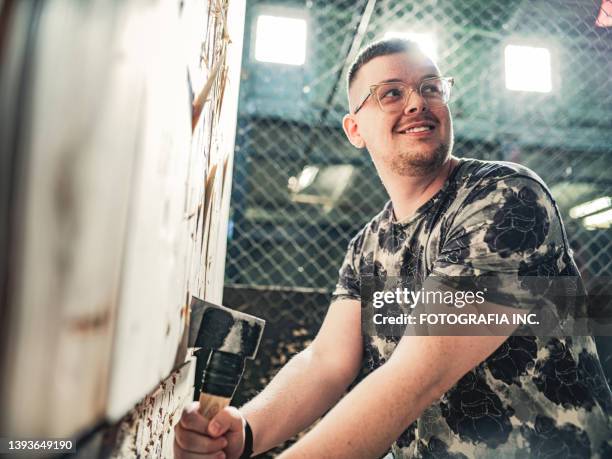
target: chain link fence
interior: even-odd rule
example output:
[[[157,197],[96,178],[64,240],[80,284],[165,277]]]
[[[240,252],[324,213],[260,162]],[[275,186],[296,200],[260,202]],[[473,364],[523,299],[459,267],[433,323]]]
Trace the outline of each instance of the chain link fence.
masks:
[[[343,136],[340,119],[346,112],[346,69],[359,47],[393,32],[429,34],[435,41],[437,60],[443,74],[456,78],[450,106],[454,122],[456,156],[517,162],[533,169],[546,181],[558,203],[579,265],[587,282],[596,276],[612,276],[612,231],[604,216],[595,221],[570,215],[571,208],[612,194],[612,27],[597,27],[612,6],[605,0],[511,0],[495,2],[481,0],[337,1],[276,2],[267,0],[248,2],[226,270],[226,303],[258,314],[284,330],[289,320],[296,329],[308,323],[308,337],[314,335],[325,311],[308,301],[296,301],[290,291],[309,291],[319,299],[332,291],[349,239],[380,210],[388,198],[366,151],[354,149]],[[257,60],[257,22],[260,15],[287,16],[307,21],[304,64],[292,66]],[[505,83],[505,48],[509,44],[547,48],[550,58],[551,92],[509,91]],[[276,293],[264,302],[254,289]],[[295,58],[300,50],[294,46],[290,54]]]
[[[388,200],[367,152],[351,147],[341,131],[341,118],[346,112],[345,69],[357,48],[390,32],[428,33],[436,40],[438,61],[444,75],[455,76],[456,83],[450,107],[455,121],[455,155],[485,159],[514,161],[532,168],[549,184],[562,210],[578,263],[587,277],[612,274],[612,241],[610,228],[587,229],[583,219],[572,219],[567,211],[580,203],[612,195],[612,77],[612,29],[594,25],[602,5],[600,0],[482,1],[421,0],[417,1],[366,1],[248,2],[226,277],[227,284],[308,288],[331,291],[348,241]],[[256,26],[259,15],[289,16],[307,21],[306,57],[303,66],[261,62],[256,59]],[[514,43],[548,48],[550,54],[552,89],[549,93],[508,91],[504,83],[504,47]],[[266,311],[272,320],[287,314],[297,316],[310,313],[297,307]]]

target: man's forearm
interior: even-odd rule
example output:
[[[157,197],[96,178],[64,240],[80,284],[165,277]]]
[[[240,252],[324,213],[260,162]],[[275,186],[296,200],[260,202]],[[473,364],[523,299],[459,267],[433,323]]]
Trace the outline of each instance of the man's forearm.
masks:
[[[309,426],[338,401],[343,394],[350,381],[321,359],[316,357],[310,349],[306,349],[297,355],[287,363],[262,392],[240,410],[248,421],[253,431],[254,445],[254,452],[259,453],[270,449],[288,439]]]
[[[303,459],[332,457],[352,459],[380,457],[400,434],[432,403],[445,393],[458,379],[496,350],[507,337],[500,336],[424,336],[404,336],[387,362],[368,375],[331,410],[320,423],[298,442],[282,454],[279,459]]]
[[[439,395],[436,386],[428,384],[422,386],[414,378],[397,378],[397,372],[387,363],[374,371],[342,399],[321,421],[317,426],[298,442],[280,456],[284,459],[306,459],[315,458],[368,459],[380,457],[407,426]]]

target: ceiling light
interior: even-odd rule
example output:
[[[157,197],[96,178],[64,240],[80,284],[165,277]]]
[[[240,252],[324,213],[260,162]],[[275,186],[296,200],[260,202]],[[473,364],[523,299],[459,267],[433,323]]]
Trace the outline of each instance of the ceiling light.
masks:
[[[341,199],[355,178],[357,171],[353,165],[347,164],[334,164],[336,165],[314,166],[306,166],[301,172],[298,177],[291,177],[288,184],[292,201],[307,204],[314,204],[321,205],[324,211],[329,212]]]
[[[584,225],[587,229],[604,229],[609,228],[612,224],[612,209],[585,217],[583,221]]]
[[[262,62],[278,63],[282,64],[299,66],[304,64],[305,60],[306,50],[307,27],[306,20],[296,18],[265,15],[261,15],[257,17],[255,48],[255,59]]]
[[[519,91],[541,92],[545,93],[552,91],[551,70],[551,57],[548,48],[513,45],[507,45],[505,49],[505,78],[506,88],[510,90]]]
[[[422,51],[430,58],[435,61],[437,60],[437,43],[435,38],[431,33],[409,32],[395,32],[391,31],[384,34],[384,39],[395,38],[402,38],[416,42]]]
[[[612,197],[606,196],[578,205],[570,209],[569,214],[573,219],[581,218],[594,213],[608,208],[612,206]]]

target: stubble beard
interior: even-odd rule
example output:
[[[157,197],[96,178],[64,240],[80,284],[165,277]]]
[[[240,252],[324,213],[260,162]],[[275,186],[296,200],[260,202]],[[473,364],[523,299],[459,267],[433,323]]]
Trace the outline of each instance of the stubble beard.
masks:
[[[441,167],[450,156],[453,146],[453,140],[451,136],[449,143],[442,143],[432,152],[422,153],[424,152],[405,151],[395,154],[386,161],[391,171],[395,174],[401,176],[417,177],[426,176],[431,174]]]

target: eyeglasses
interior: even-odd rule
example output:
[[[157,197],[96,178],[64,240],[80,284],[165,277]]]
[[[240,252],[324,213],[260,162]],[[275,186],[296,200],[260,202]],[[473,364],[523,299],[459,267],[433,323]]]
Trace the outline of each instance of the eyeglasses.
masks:
[[[410,96],[413,91],[410,86],[402,82],[387,82],[370,86],[370,92],[353,111],[354,115],[362,108],[371,95],[376,99],[381,110],[386,113],[398,112],[404,110]],[[451,89],[454,83],[454,78],[450,77],[433,77],[424,79],[419,83],[418,90],[419,94],[427,103],[431,107],[448,105],[450,97]]]

